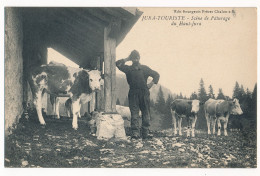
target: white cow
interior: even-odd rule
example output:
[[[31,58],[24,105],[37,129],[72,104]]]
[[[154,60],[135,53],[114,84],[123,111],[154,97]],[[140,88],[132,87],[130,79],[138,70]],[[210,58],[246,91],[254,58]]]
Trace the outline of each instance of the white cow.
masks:
[[[182,122],[182,117],[187,118],[188,124],[187,137],[189,137],[190,135],[190,129],[191,131],[191,136],[193,137],[195,137],[195,126],[197,118],[197,114],[199,110],[199,106],[200,104],[199,100],[193,100],[179,99],[175,99],[171,104],[171,111],[173,123],[173,131],[175,136],[177,133],[177,124],[178,124],[179,135],[181,136],[182,134],[182,128],[181,124]],[[177,123],[175,122],[177,121]]]
[[[43,91],[45,91],[53,96],[54,98],[60,95],[67,95],[71,98],[72,102],[73,117],[72,124],[73,129],[77,130],[78,126],[78,122],[77,118],[80,112],[80,101],[84,103],[90,101],[92,97],[92,93],[101,89],[102,80],[100,75],[100,71],[96,70],[87,70],[80,68],[76,68],[68,67],[62,64],[58,63],[50,63],[50,64],[39,66],[41,67],[36,67],[31,70],[28,82],[29,81],[33,96],[40,124],[44,125],[46,124],[42,115],[42,97]],[[60,118],[59,113],[58,98],[56,102],[55,110],[57,114],[57,118]]]
[[[208,134],[211,134],[210,125],[212,128],[212,133],[215,134],[215,125],[217,120],[218,127],[218,131],[217,135],[219,135],[222,133],[220,132],[221,126],[221,121],[225,122],[224,123],[224,135],[227,136],[227,127],[228,121],[230,114],[236,115],[240,115],[244,113],[243,112],[241,109],[238,99],[235,98],[233,101],[221,100],[209,99],[209,100],[205,102],[204,107],[205,113],[205,117],[207,121],[208,130]]]

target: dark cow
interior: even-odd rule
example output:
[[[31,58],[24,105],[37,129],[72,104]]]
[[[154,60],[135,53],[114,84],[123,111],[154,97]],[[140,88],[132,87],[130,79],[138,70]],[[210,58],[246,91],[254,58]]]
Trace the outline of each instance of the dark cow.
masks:
[[[235,98],[233,101],[222,100],[218,100],[210,99],[207,101],[206,101],[204,105],[205,115],[207,122],[208,130],[208,134],[211,134],[210,127],[211,124],[212,128],[212,134],[215,134],[215,125],[217,120],[218,126],[218,131],[217,135],[219,135],[222,133],[220,132],[221,126],[221,122],[219,121],[223,121],[224,123],[223,128],[224,126],[224,135],[227,136],[227,127],[228,121],[230,114],[237,115],[241,115],[243,112],[240,107],[240,105],[238,99]]]
[[[31,70],[28,82],[29,81],[33,96],[40,124],[44,125],[46,124],[42,115],[42,95],[44,91],[50,94],[54,97],[61,96],[69,96],[72,101],[72,108],[73,114],[72,127],[76,130],[78,127],[77,118],[80,111],[80,101],[85,103],[91,100],[93,91],[99,91],[101,86],[102,82],[99,70],[93,70],[89,71],[81,68],[76,68],[68,67],[63,64],[53,62],[49,64],[40,66],[35,68]],[[56,110],[59,119],[59,112],[57,104],[60,104],[56,102]]]
[[[179,134],[181,137],[182,133],[181,126],[183,116],[184,117],[186,117],[188,122],[187,137],[191,136],[190,135],[190,131],[191,129],[191,134],[193,138],[195,135],[195,126],[197,118],[197,114],[199,110],[199,106],[200,104],[199,100],[191,100],[179,99],[175,99],[171,104],[171,111],[173,123],[173,131],[175,136],[177,133],[176,124],[179,124],[178,125]],[[177,121],[177,123],[175,122]]]

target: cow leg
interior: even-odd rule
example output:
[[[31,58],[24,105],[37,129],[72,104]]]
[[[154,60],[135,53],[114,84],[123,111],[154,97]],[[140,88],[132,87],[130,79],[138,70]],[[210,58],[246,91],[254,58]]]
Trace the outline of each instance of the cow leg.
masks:
[[[206,121],[207,121],[208,135],[212,134],[211,133],[210,126],[210,118],[208,114],[206,113],[205,112]]]
[[[191,117],[187,117],[188,126],[187,129],[187,137],[190,137],[191,123]]]
[[[195,127],[197,119],[197,115],[195,115],[194,119],[193,117],[192,126],[192,131],[191,129],[192,133],[192,137],[195,137]]]
[[[80,111],[81,107],[81,103],[79,103],[79,108],[78,117],[81,118],[81,114]]]
[[[172,117],[173,127],[173,133],[175,137],[177,134],[176,121],[176,116],[175,112],[171,110]]]
[[[46,125],[46,124],[42,115],[42,91],[44,90],[39,90],[35,95],[34,100],[34,104],[36,108],[37,113],[39,121],[41,125]]]
[[[214,136],[215,132],[215,128],[216,122],[216,118],[213,117],[212,120],[212,126],[213,130],[212,128],[212,133]]]
[[[57,97],[53,95],[50,95],[50,100],[52,105],[53,117],[55,118],[57,114],[56,111],[56,103]]]
[[[217,135],[220,136],[221,134],[221,123],[219,117],[217,121],[218,127],[218,131]]]
[[[67,115],[69,118],[71,115],[71,107],[69,108],[66,107]]]
[[[55,113],[57,117],[57,119],[60,119],[59,110],[59,104],[60,100],[57,96],[56,98],[55,105]]]
[[[78,114],[80,110],[80,106],[79,105],[80,99],[74,100],[72,98],[72,105],[73,117],[72,124],[72,128],[76,130],[78,129]]]
[[[181,125],[182,121],[182,117],[178,117],[178,123],[179,135],[182,136],[182,129]]]
[[[225,118],[224,125],[223,124],[224,130],[224,136],[228,136],[227,131],[227,127],[229,116],[228,114]]]

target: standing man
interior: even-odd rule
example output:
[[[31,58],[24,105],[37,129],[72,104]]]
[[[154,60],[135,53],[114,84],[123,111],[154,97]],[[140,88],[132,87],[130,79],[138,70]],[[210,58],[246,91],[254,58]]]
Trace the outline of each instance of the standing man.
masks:
[[[139,114],[139,108],[142,113],[142,139],[153,138],[149,133],[150,121],[150,94],[149,90],[153,85],[158,83],[160,75],[155,71],[146,66],[139,63],[140,59],[140,55],[138,51],[133,50],[127,58],[119,60],[115,63],[118,69],[126,74],[127,81],[129,85],[130,89],[128,95],[129,102],[129,106],[131,113],[131,121],[132,139],[136,139],[140,138]],[[147,80],[150,75],[154,79],[147,85]],[[132,61],[132,65],[130,66],[124,64],[129,61]]]

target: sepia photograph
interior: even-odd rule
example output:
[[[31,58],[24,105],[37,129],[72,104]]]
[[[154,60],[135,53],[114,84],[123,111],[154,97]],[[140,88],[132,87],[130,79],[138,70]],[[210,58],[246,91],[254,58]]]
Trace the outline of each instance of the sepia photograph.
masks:
[[[187,169],[196,168],[257,169],[257,163],[257,7],[193,7],[95,6],[50,6],[4,6],[4,128],[3,151],[4,168],[144,168],[149,169],[156,168]]]

